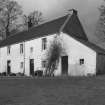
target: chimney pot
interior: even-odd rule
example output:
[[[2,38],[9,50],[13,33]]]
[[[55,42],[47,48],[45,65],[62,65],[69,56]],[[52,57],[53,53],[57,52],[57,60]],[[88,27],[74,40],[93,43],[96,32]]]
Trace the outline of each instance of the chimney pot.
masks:
[[[78,11],[74,9],[67,10],[70,12],[71,10],[73,13],[73,14],[77,15],[78,13]]]
[[[71,10],[73,10],[73,14],[77,15],[78,11],[74,9]]]

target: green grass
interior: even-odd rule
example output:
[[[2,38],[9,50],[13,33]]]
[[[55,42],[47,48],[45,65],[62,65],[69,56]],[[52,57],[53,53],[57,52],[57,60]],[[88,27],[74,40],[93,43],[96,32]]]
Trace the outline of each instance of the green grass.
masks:
[[[79,77],[73,78],[75,77],[63,78],[52,78],[40,79],[42,78],[37,79],[25,78],[20,79],[16,79],[8,78],[10,79],[4,78],[0,79],[0,105],[105,105],[105,76],[99,76],[97,77]]]

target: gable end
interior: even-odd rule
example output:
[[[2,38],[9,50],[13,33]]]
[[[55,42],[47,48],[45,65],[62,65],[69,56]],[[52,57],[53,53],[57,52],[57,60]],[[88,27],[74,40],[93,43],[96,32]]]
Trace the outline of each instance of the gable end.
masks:
[[[88,39],[86,34],[80,21],[77,15],[75,14],[73,14],[66,25],[65,26],[63,30],[63,32],[68,34],[72,36],[73,37],[74,37],[85,40],[87,41]]]

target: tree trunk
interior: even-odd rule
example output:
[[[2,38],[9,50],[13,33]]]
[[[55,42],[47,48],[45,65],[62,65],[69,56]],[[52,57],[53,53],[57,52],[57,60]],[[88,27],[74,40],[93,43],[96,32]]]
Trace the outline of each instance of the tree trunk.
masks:
[[[6,31],[6,39],[9,35],[10,36],[9,30],[7,26]]]

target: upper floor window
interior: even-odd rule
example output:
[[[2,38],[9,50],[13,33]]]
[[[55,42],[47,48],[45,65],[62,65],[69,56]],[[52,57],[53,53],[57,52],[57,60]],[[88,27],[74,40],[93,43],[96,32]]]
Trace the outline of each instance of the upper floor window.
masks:
[[[83,65],[84,63],[84,59],[80,59],[80,65]]]
[[[24,63],[22,61],[20,64],[20,68],[23,69]]]
[[[10,48],[12,47],[8,46],[7,49],[7,54],[10,54]]]
[[[20,44],[20,54],[23,54],[23,44]]]
[[[42,40],[42,50],[45,50],[47,47],[47,40],[48,39],[44,38]]]
[[[30,47],[30,53],[33,53],[33,47]]]

